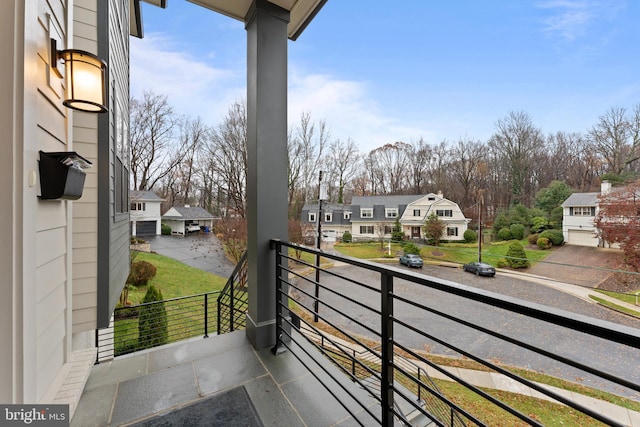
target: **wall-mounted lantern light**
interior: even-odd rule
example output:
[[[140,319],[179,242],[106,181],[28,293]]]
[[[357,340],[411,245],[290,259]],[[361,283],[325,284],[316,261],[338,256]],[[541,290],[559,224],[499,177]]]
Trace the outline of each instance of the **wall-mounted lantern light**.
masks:
[[[62,79],[62,74],[58,67],[60,60],[64,61],[65,65],[66,92],[63,104],[70,108],[87,112],[102,113],[108,111],[106,104],[106,76],[107,66],[104,61],[89,52],[73,49],[58,51],[56,39],[51,39],[51,65],[55,73]]]

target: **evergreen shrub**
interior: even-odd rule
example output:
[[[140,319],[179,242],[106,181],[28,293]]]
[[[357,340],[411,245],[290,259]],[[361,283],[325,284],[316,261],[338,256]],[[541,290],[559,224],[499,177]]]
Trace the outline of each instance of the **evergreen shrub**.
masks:
[[[478,238],[477,234],[474,230],[468,229],[463,233],[464,241],[468,243],[475,242],[476,242]]]
[[[420,248],[415,244],[411,242],[409,242],[404,245],[404,253],[407,254],[411,254],[420,255]]]
[[[168,325],[166,309],[163,302],[158,303],[142,305],[139,310],[138,331],[138,343],[140,348],[149,348],[162,345],[168,343]],[[147,291],[142,304],[147,303],[162,301],[163,297],[160,290],[151,285]]]
[[[525,268],[529,268],[529,262],[527,258],[526,254],[522,245],[518,240],[510,244],[507,254],[507,262],[510,267],[516,269]]]
[[[498,232],[497,236],[499,240],[504,240],[502,241],[510,240],[512,239],[512,235],[510,229],[506,227],[502,227]]]
[[[520,240],[524,239],[525,229],[524,225],[517,223],[516,224],[512,224],[510,227],[510,231],[513,239]]]
[[[546,230],[539,234],[540,239],[541,238],[545,238],[549,239],[554,246],[559,246],[563,244],[564,240],[564,238],[561,230],[551,229],[548,230]]]

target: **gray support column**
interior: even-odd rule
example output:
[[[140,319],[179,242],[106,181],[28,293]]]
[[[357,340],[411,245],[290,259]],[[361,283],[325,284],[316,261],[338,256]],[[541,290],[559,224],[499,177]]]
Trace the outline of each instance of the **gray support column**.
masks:
[[[268,243],[271,238],[288,239],[287,214],[287,26],[289,19],[289,12],[265,0],[255,0],[246,18],[247,42],[247,138],[248,181],[247,185],[248,277],[249,307],[247,317],[247,336],[256,349],[273,346],[275,342],[275,256]]]

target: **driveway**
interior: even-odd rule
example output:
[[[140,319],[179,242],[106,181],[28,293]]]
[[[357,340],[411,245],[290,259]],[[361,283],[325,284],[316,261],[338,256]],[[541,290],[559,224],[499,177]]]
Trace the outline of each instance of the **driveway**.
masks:
[[[192,267],[224,277],[229,277],[233,271],[235,266],[231,263],[225,255],[221,244],[217,237],[212,233],[198,233],[184,236],[176,235],[144,236],[144,239],[151,244],[151,250],[159,254],[179,261]]]
[[[564,245],[558,248],[553,249],[543,262],[538,263],[527,271],[529,274],[552,278],[561,282],[588,287],[595,288],[607,280],[614,270],[618,268],[623,258],[623,252],[617,249],[599,248],[570,245]]]

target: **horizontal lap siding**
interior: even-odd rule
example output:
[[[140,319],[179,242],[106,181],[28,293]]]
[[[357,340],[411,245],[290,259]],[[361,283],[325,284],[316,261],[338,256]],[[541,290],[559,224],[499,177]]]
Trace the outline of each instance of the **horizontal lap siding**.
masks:
[[[75,150],[92,163],[92,167],[86,170],[85,184],[82,197],[74,202],[73,215],[73,259],[72,332],[76,333],[96,329],[97,307],[97,274],[98,252],[97,246],[98,232],[98,211],[97,207],[98,193],[97,177],[98,173],[98,118],[96,114],[76,113],[74,117],[73,137]],[[75,2],[74,11],[74,44],[76,48],[87,50],[97,54],[97,14],[95,0],[83,0]]]
[[[26,269],[35,269],[35,287],[32,292],[27,290],[32,284],[25,283],[24,308],[25,324],[33,326],[32,332],[35,336],[25,336],[25,343],[33,340],[30,345],[25,345],[25,352],[35,352],[35,358],[24,354],[25,360],[30,360],[26,366],[25,383],[28,375],[34,375],[35,396],[30,396],[30,390],[25,393],[25,400],[38,401],[44,397],[65,362],[65,351],[67,343],[67,292],[70,286],[67,263],[70,251],[67,215],[68,202],[61,201],[43,201],[37,200],[25,200],[26,209],[34,209],[34,223],[30,224],[35,234],[35,253],[25,253],[23,261]],[[37,21],[34,35],[24,34],[28,38],[34,38],[36,51],[36,87],[33,107],[35,112],[34,122],[36,139],[36,150],[24,155],[36,157],[32,160],[38,176],[37,163],[39,158],[38,151],[70,151],[67,115],[67,110],[62,104],[65,82],[50,71],[50,36],[59,41],[58,49],[66,49],[66,24],[67,2],[63,0],[40,0],[38,4]]]

